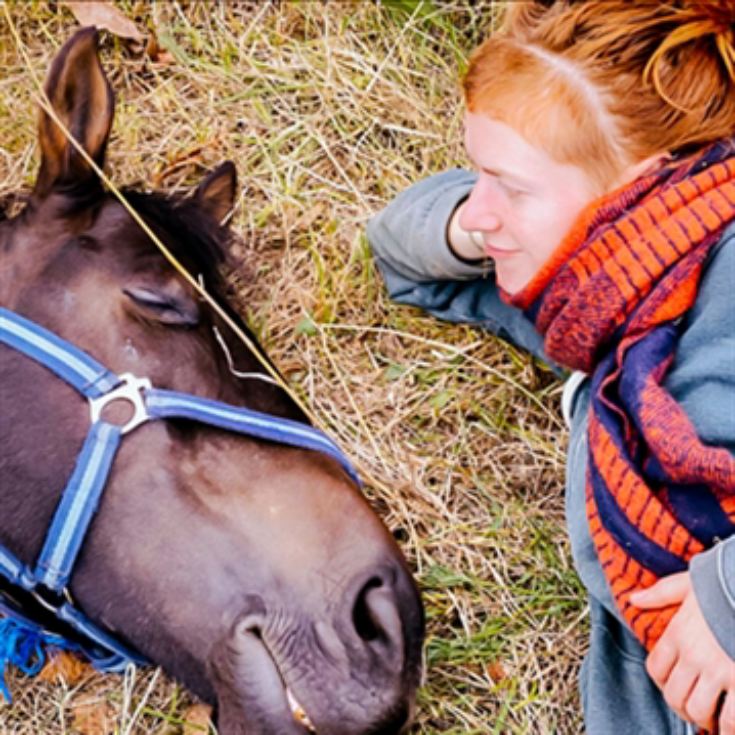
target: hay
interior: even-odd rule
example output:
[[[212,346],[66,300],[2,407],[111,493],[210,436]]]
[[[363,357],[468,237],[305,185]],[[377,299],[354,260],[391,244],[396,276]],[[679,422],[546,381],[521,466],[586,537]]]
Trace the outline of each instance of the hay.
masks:
[[[388,303],[362,234],[367,218],[404,187],[424,176],[463,163],[458,79],[468,54],[497,18],[498,4],[461,2],[146,3],[128,0],[117,5],[142,28],[154,28],[173,61],[156,65],[130,54],[121,42],[105,36],[102,57],[118,98],[108,166],[116,182],[179,191],[197,182],[205,171],[228,157],[236,163],[243,187],[232,223],[243,239],[234,253],[239,264],[229,276],[237,305],[295,389],[370,479],[367,495],[403,547],[420,581],[428,614],[427,681],[420,694],[416,733],[570,733],[581,731],[575,676],[585,635],[583,593],[571,566],[563,525],[563,466],[566,437],[558,412],[559,385],[547,369],[479,329],[439,323],[416,310]],[[186,692],[157,672],[139,671],[126,677],[89,675],[75,683],[30,681],[11,676],[16,705],[0,709],[0,733],[72,733],[76,732],[181,733],[193,700]],[[0,199],[33,182],[37,163],[33,86],[4,19],[0,15]],[[54,53],[76,26],[61,4],[17,2],[8,5],[37,73],[43,76]]]

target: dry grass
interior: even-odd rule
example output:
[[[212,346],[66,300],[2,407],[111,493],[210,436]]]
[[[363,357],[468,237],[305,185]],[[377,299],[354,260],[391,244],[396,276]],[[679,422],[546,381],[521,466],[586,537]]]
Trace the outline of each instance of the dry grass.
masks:
[[[571,565],[563,527],[563,467],[566,438],[558,413],[559,385],[545,368],[479,329],[441,324],[415,310],[388,303],[363,236],[365,221],[396,193],[421,177],[463,163],[458,80],[469,51],[490,28],[500,8],[491,2],[296,3],[126,2],[118,6],[142,26],[154,27],[175,61],[158,67],[131,55],[120,42],[105,36],[102,58],[119,100],[108,165],[115,182],[176,190],[188,187],[223,158],[236,161],[243,187],[233,221],[244,242],[236,254],[242,265],[231,274],[236,302],[293,386],[371,480],[366,492],[400,541],[420,581],[428,614],[427,681],[420,695],[416,733],[572,733],[581,731],[575,679],[584,633],[583,595]],[[72,733],[91,730],[79,713],[106,711],[112,733],[181,733],[192,699],[157,672],[141,671],[127,677],[91,675],[72,687],[10,677],[17,703],[0,711],[2,733]],[[33,85],[4,18],[0,14],[0,197],[32,183],[37,165]],[[50,58],[75,27],[72,15],[55,3],[13,1],[8,7],[38,74],[44,75]]]

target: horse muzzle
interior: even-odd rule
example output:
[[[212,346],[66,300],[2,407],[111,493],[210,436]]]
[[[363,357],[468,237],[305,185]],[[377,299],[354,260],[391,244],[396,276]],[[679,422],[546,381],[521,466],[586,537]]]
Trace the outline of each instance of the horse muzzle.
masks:
[[[411,639],[415,629],[415,618],[420,608],[415,590],[403,590],[401,576],[388,569],[375,571],[347,586],[344,605],[336,606],[340,617],[296,622],[283,611],[268,613],[260,605],[257,612],[243,615],[233,627],[230,634],[216,649],[210,663],[211,679],[217,694],[218,726],[222,735],[269,735],[273,733],[335,735],[396,734],[404,730],[412,718],[415,693],[420,677],[420,660],[407,658],[416,648]]]

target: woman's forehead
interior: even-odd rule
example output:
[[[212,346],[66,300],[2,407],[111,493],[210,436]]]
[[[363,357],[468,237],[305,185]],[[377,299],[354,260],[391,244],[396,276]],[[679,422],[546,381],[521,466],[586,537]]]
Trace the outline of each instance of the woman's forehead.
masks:
[[[539,147],[532,144],[510,125],[481,113],[466,112],[464,120],[465,144],[469,156],[478,168],[494,174],[524,179],[534,179],[538,176],[546,174],[552,168],[559,165],[549,154]]]

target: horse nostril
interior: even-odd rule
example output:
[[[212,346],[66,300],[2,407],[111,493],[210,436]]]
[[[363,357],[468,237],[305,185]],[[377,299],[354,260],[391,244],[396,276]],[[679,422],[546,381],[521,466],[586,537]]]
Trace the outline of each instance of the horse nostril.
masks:
[[[403,632],[401,618],[393,585],[387,580],[374,575],[364,584],[358,593],[353,608],[352,618],[355,630],[361,639],[373,647],[392,650],[399,654],[403,646]]]
[[[353,610],[353,622],[355,630],[362,639],[369,642],[375,640],[381,633],[378,622],[375,618],[372,610],[370,606],[369,597],[371,591],[381,588],[383,584],[382,580],[378,577],[372,577],[368,581],[361,589],[358,594]]]

